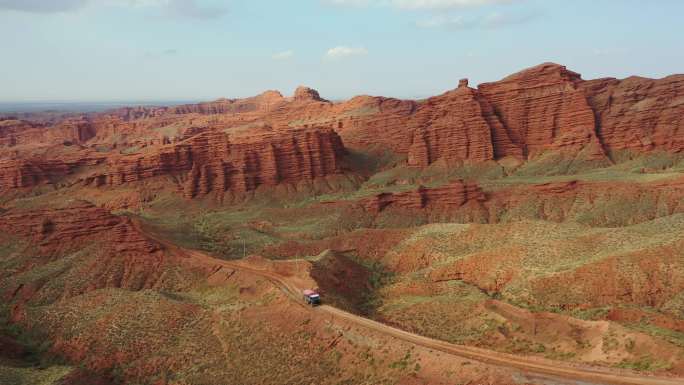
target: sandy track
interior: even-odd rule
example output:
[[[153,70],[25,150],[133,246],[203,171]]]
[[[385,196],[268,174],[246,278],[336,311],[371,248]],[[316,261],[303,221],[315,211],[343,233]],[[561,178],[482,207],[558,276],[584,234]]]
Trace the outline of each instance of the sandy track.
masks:
[[[516,356],[484,349],[457,345],[404,331],[327,305],[323,305],[315,308],[307,308],[311,311],[328,313],[335,317],[357,325],[410,343],[456,356],[469,359],[490,365],[517,369],[526,374],[539,375],[543,378],[552,378],[551,383],[560,380],[568,380],[576,384],[651,385],[684,385],[684,378],[649,376],[601,368],[581,367],[544,359]],[[272,272],[248,267],[240,263],[225,261],[195,250],[183,249],[165,240],[145,232],[150,237],[168,247],[193,258],[194,262],[209,266],[219,266],[252,274],[262,277],[268,280],[294,301],[301,304],[300,289],[288,282],[286,278]],[[139,229],[143,231],[138,224]]]

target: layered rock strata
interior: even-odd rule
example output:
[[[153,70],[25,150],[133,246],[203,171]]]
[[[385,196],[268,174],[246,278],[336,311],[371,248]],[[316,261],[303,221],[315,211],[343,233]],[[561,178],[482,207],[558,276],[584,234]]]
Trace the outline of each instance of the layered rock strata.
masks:
[[[162,175],[176,175],[184,177],[183,191],[187,198],[205,195],[213,191],[220,193],[228,191],[235,193],[245,193],[263,185],[272,186],[282,183],[295,183],[335,174],[341,171],[340,160],[345,150],[339,137],[333,130],[296,130],[280,133],[265,132],[258,135],[233,138],[222,132],[211,131],[200,134],[178,144],[168,145],[148,154],[140,154],[110,158],[105,172],[90,177],[86,182],[98,185],[118,186],[128,183]]]
[[[144,237],[133,225],[130,219],[126,217],[114,216],[108,211],[85,201],[74,200],[55,208],[43,208],[29,211],[21,210],[8,212],[0,215],[0,230],[4,232],[29,239],[45,249],[59,249],[85,241],[98,242],[104,242],[112,245],[113,249],[119,252],[134,252],[149,253],[160,249],[160,245]]]
[[[475,184],[458,180],[441,187],[433,188],[426,188],[421,186],[417,190],[399,193],[382,193],[366,199],[361,202],[366,211],[373,213],[378,213],[391,206],[397,208],[410,209],[438,208],[448,210],[457,209],[469,202],[482,202],[486,200],[486,197],[482,190]]]

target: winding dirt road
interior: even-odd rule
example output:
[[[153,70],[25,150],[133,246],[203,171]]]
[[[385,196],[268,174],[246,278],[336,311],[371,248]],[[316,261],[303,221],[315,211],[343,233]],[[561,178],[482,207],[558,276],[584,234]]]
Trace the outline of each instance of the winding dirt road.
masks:
[[[311,311],[324,312],[353,324],[417,345],[452,355],[484,363],[490,365],[517,369],[525,374],[530,374],[549,379],[551,383],[556,383],[560,380],[572,384],[655,385],[684,385],[684,378],[648,376],[601,368],[580,367],[544,359],[516,356],[484,349],[453,344],[404,331],[327,305],[323,305],[316,308],[305,307]],[[144,230],[138,225],[137,227],[151,238],[168,247],[193,258],[193,262],[212,267],[218,266],[259,276],[268,280],[294,301],[301,304],[300,294],[301,289],[293,286],[285,277],[268,271],[248,267],[242,264],[218,259],[199,251],[181,248]]]

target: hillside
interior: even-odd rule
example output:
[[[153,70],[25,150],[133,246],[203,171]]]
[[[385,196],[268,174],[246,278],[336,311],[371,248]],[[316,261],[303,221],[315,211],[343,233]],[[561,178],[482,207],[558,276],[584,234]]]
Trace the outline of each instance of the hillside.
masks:
[[[167,107],[130,107],[95,113],[2,117],[0,128],[0,341],[9,353],[0,357],[0,375],[28,384],[129,383],[152,384],[297,383],[502,384],[544,383],[541,374],[434,350],[341,317],[306,308],[267,276],[280,276],[296,289],[318,287],[326,304],[414,334],[454,344],[580,370],[677,382],[684,374],[684,74],[658,79],[638,78],[589,80],[559,64],[545,63],[473,89],[465,78],[446,93],[418,101],[363,95],[341,102],[328,101],[315,90],[300,86],[291,98],[272,90],[253,97]]]

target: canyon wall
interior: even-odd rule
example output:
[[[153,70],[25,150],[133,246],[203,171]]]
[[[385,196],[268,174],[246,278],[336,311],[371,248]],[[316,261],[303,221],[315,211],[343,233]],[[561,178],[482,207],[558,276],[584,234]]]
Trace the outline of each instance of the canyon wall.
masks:
[[[348,121],[338,119],[330,125],[337,128],[346,144],[353,147],[381,144],[400,154],[406,154],[410,165],[424,167],[440,159],[481,161],[511,156],[523,160],[536,158],[548,151],[560,152],[571,157],[581,156],[585,160],[605,159],[619,150],[680,152],[684,147],[684,76],[676,75],[657,80],[634,77],[623,80],[612,79],[582,80],[580,75],[563,66],[551,63],[545,63],[512,75],[496,82],[482,84],[476,89],[469,88],[466,79],[461,81],[458,88],[441,95],[413,103],[398,101],[392,103],[403,108],[385,112],[376,107],[384,99],[376,98],[365,99],[365,105],[375,109],[374,113]]]
[[[430,99],[419,105],[413,117],[410,121],[412,134],[411,143],[408,153],[408,165],[424,167],[439,159],[448,161],[457,160],[467,160],[482,161],[494,159],[494,149],[492,143],[492,128],[484,115],[487,112],[491,113],[491,109],[482,101],[477,92],[469,88],[465,84],[455,90]]]
[[[596,114],[596,131],[600,140],[609,151],[630,150],[641,152],[654,150],[676,152],[684,150],[684,75],[675,75],[658,80],[636,77],[631,77],[623,80],[611,79],[601,79],[584,82],[580,86],[588,101]]]
[[[89,178],[86,182],[101,186],[117,186],[161,175],[171,175],[185,177],[183,188],[184,195],[189,198],[205,195],[213,191],[220,193],[226,192],[241,193],[254,190],[261,185],[272,186],[282,183],[293,183],[312,180],[341,172],[340,160],[345,151],[339,136],[330,129],[313,130],[293,130],[279,133],[265,132],[244,137],[232,137],[220,131],[210,131],[200,134],[180,143],[164,146],[152,152],[110,158],[105,171]]]
[[[0,158],[0,192],[16,189],[29,188],[44,184],[55,183],[80,168],[85,168],[101,164],[105,161],[107,155],[85,150],[79,150],[67,153],[60,153],[56,150],[52,151],[48,148],[45,154],[11,156],[6,159]]]
[[[502,124],[496,127],[493,135],[497,157],[514,156],[533,157],[549,149],[576,150],[593,143],[597,152],[591,155],[602,156],[595,132],[594,114],[581,90],[577,87],[582,81],[580,75],[555,64],[546,63],[512,75],[498,82],[481,84],[478,88],[479,93],[492,105],[494,113]]]

